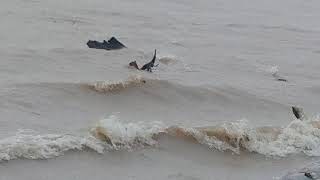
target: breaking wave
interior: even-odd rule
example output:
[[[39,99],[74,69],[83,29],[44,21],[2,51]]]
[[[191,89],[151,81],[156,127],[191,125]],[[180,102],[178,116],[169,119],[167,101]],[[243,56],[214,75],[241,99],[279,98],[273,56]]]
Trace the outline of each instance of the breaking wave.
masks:
[[[91,89],[95,90],[95,91],[103,93],[120,91],[121,90],[132,87],[136,87],[146,83],[146,81],[142,76],[134,75],[135,76],[130,76],[127,80],[123,81],[114,82],[104,81],[99,81],[92,83],[86,85]]]
[[[14,136],[0,140],[0,161],[5,161],[22,158],[29,159],[46,159],[62,155],[67,151],[90,149],[102,154],[105,150],[125,150],[130,151],[138,148],[153,147],[157,147],[161,141],[161,137],[166,136],[186,140],[198,144],[204,145],[211,149],[222,151],[231,151],[237,154],[241,154],[241,150],[261,154],[270,157],[285,157],[291,154],[303,153],[308,156],[320,156],[320,121],[305,121],[295,120],[285,127],[251,127],[248,120],[241,120],[230,123],[225,123],[219,126],[197,127],[167,126],[160,122],[148,122],[124,123],[115,116],[111,116],[102,120],[92,127],[87,135],[79,136],[68,134],[40,134],[31,130],[21,130]]]
[[[303,153],[309,156],[320,156],[320,138],[319,121],[313,121],[305,122],[298,120],[294,120],[287,126],[283,128],[275,128],[267,133],[263,128],[257,129],[250,129],[246,132],[248,135],[250,140],[247,144],[246,149],[251,152],[256,152],[268,156],[277,156],[284,157],[291,154]]]
[[[284,157],[292,154],[303,153],[309,156],[320,156],[320,121],[305,121],[295,120],[285,127],[251,127],[248,120],[240,120],[235,122],[222,124],[221,126],[207,127],[197,127],[193,128],[174,126],[166,127],[160,122],[145,124],[140,122],[138,123],[123,123],[113,116],[109,118],[101,121],[91,131],[94,136],[101,140],[105,141],[117,148],[124,147],[131,147],[144,145],[151,146],[156,145],[160,137],[164,135],[171,136],[188,140],[207,146],[211,149],[216,149],[221,151],[230,150],[235,153],[240,154],[242,150],[261,154],[266,156],[273,157],[273,156]]]
[[[136,147],[147,146],[153,146],[157,144],[155,136],[159,134],[164,132],[165,126],[160,122],[156,122],[146,123],[142,122],[132,123],[123,123],[115,116],[110,116],[109,118],[99,121],[94,128],[91,129],[91,134],[92,134],[99,139],[110,144],[113,148],[118,149],[131,149]]]
[[[19,130],[15,136],[10,137],[0,140],[0,161],[5,161],[22,158],[29,159],[46,159],[51,158],[62,155],[67,151],[74,150],[82,150],[86,148],[92,149],[99,153],[103,153],[105,147],[97,139],[91,136],[85,137],[71,135],[65,134],[48,134],[42,135],[38,133],[31,130]]]

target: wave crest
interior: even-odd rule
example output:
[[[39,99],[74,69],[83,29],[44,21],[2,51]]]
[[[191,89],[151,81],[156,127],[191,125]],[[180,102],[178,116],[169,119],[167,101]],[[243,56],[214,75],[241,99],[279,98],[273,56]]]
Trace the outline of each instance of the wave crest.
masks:
[[[123,123],[113,116],[110,118],[100,121],[96,127],[91,130],[92,134],[99,139],[108,143],[117,148],[123,148],[121,147],[131,148],[137,146],[153,146],[157,144],[159,139],[162,135],[171,136],[184,139],[207,146],[210,148],[222,151],[229,150],[238,154],[243,150],[253,152],[272,157],[273,156],[284,157],[291,154],[303,153],[309,156],[320,156],[320,130],[317,126],[320,122],[318,121],[304,121],[296,120],[291,122],[288,126],[283,128],[279,127],[252,127],[247,120],[242,120],[231,123],[226,123],[219,126],[190,128],[175,126],[167,127],[160,123],[153,123],[145,124],[141,122],[137,123]]]
[[[319,121],[306,121],[294,120],[286,127],[273,132],[272,136],[267,136],[263,133],[256,131],[259,133],[250,133],[251,141],[246,148],[250,151],[255,152],[268,156],[279,156],[284,157],[290,154],[296,154],[301,152],[309,156],[320,156],[320,130],[317,126],[319,123]]]
[[[134,76],[130,76],[127,80],[123,81],[116,82],[106,81],[98,81],[94,83],[90,84],[86,84],[89,88],[101,93],[114,92],[122,90],[127,88],[139,86],[146,83],[146,80],[141,76],[136,75]]]
[[[139,146],[153,146],[157,144],[155,136],[163,132],[164,132],[164,126],[159,122],[145,123],[141,122],[135,123],[123,123],[115,116],[110,116],[109,118],[99,121],[95,127],[91,129],[91,133],[96,137],[101,140],[106,142],[111,145],[116,149],[130,149]]]
[[[221,151],[231,151],[238,154],[243,150],[260,154],[271,157],[284,157],[291,154],[303,153],[309,156],[320,156],[320,121],[303,121],[297,120],[293,121],[287,126],[283,128],[279,127],[251,127],[248,120],[242,120],[230,123],[226,123],[219,126],[203,127],[196,127],[192,128],[177,126],[166,126],[160,122],[152,122],[146,123],[142,122],[130,123],[125,123],[121,121],[115,116],[111,116],[100,121],[90,130],[90,135],[80,136],[65,134],[46,134],[42,135],[33,131],[20,130],[15,136],[10,137],[0,140],[0,161],[22,158],[31,159],[46,159],[62,155],[67,151],[74,150],[81,150],[88,148],[102,154],[106,150],[126,150],[131,151],[132,149],[148,147],[156,147],[159,143],[160,137],[165,136],[172,137],[189,141],[206,146],[211,149],[215,149]]]
[[[99,153],[103,153],[104,149],[103,145],[96,139],[92,137],[81,137],[70,135],[56,134],[52,134],[40,135],[33,131],[27,130],[19,130],[15,136],[10,137],[0,140],[0,161],[6,161],[14,159],[22,158],[31,159],[46,159],[62,155],[65,152],[71,150],[81,150],[87,148],[97,151]]]

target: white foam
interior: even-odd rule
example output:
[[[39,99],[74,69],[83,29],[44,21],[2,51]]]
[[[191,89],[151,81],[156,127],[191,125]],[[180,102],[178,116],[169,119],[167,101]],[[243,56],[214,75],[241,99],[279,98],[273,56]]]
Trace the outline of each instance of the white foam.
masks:
[[[320,156],[319,149],[320,151],[320,129],[313,127],[310,121],[306,121],[294,120],[289,125],[282,129],[279,135],[274,140],[272,137],[262,134],[254,129],[250,128],[251,130],[247,131],[248,136],[250,140],[246,148],[250,151],[259,153],[268,156],[277,156],[284,157],[291,154],[304,153],[310,156]]]
[[[221,151],[230,150],[237,154],[241,154],[241,148],[243,148],[250,152],[258,153],[270,157],[285,157],[291,154],[303,153],[309,156],[320,156],[320,130],[312,125],[316,120],[312,118],[314,120],[306,121],[294,120],[287,126],[283,128],[279,127],[268,127],[264,130],[260,127],[256,127],[250,126],[250,122],[246,120],[240,120],[235,122],[222,124],[221,126],[226,130],[227,134],[232,134],[236,138],[235,142],[231,142],[231,144],[219,140],[213,136],[209,137],[198,130],[193,128],[182,128],[195,138],[199,143],[207,146],[212,149],[216,149]]]
[[[245,120],[241,120],[234,122],[221,125],[221,127],[225,128],[228,133],[236,135],[236,141],[238,146],[234,147],[226,142],[221,141],[214,137],[209,137],[198,130],[194,128],[179,127],[188,133],[193,137],[201,144],[208,146],[210,148],[216,149],[221,151],[230,150],[236,153],[240,153],[241,146],[247,150],[253,152],[268,156],[273,156],[284,157],[291,154],[303,153],[309,156],[320,156],[320,129],[313,127],[311,121],[303,121],[297,120],[293,121],[287,126],[283,128],[279,127],[275,127],[276,131],[267,133],[261,132],[259,128],[256,128],[249,125],[249,121]],[[98,131],[109,137],[111,142],[115,149],[123,148],[130,149],[136,146],[153,146],[158,143],[153,136],[163,132],[166,133],[166,128],[163,124],[159,122],[145,123],[141,122],[133,123],[123,123],[115,116],[111,116],[108,118],[100,121],[92,131]],[[240,145],[240,139],[246,137],[250,140]]]
[[[116,116],[110,116],[110,117],[102,120],[98,122],[96,126],[90,130],[94,133],[101,133],[107,136],[110,140],[112,144],[115,149],[131,149],[132,147],[144,145],[152,146],[157,144],[153,137],[155,135],[163,132],[164,128],[163,124],[159,122],[143,123],[145,122],[129,123],[124,123],[119,120]]]
[[[15,136],[10,137],[0,140],[0,161],[16,159],[20,158],[33,159],[46,159],[54,157],[61,155],[65,152],[71,150],[81,150],[85,148],[89,148],[98,152],[101,153],[105,150],[102,144],[94,138],[89,136],[87,137],[83,137],[64,134],[48,134],[42,135],[37,133],[33,131],[19,130]]]
[[[127,80],[123,81],[112,82],[110,81],[99,81],[88,85],[90,87],[96,91],[105,93],[110,92],[118,91],[123,89],[140,85],[145,83],[146,82],[144,78],[142,76],[136,75],[131,75]]]
[[[187,132],[191,134],[200,144],[207,146],[211,149],[213,149],[221,151],[231,150],[233,152],[237,154],[240,154],[240,150],[239,147],[233,147],[227,143],[219,140],[217,138],[211,137],[208,136],[204,134],[198,130],[193,128],[184,128]]]
[[[114,115],[100,121],[91,129],[91,133],[96,136],[87,135],[83,136],[79,136],[68,134],[41,134],[33,131],[21,130],[17,132],[15,136],[10,137],[0,140],[0,161],[22,158],[31,159],[45,159],[63,155],[66,151],[73,150],[82,150],[86,147],[102,154],[106,149],[119,150],[131,150],[138,147],[152,146],[156,146],[158,142],[156,137],[162,133],[167,133],[167,127],[160,122],[144,122],[126,123],[120,120]],[[189,128],[179,127],[196,139],[199,143],[207,146],[212,149],[216,149],[221,151],[230,150],[236,153],[240,153],[241,147],[249,151],[272,157],[284,157],[291,154],[303,153],[309,156],[320,156],[320,129],[316,128],[311,124],[316,121],[303,121],[297,120],[293,121],[287,126],[283,128],[278,127],[278,131],[270,132],[274,134],[263,133],[257,128],[251,127],[246,119],[221,125],[228,133],[235,135],[238,139],[238,146],[235,147],[214,137],[209,137],[195,128]],[[109,145],[95,134],[102,133],[110,139]],[[249,141],[247,141],[243,144],[239,140],[244,137],[248,137]]]
[[[277,65],[263,65],[259,64],[261,65],[257,65],[257,70],[260,72],[271,74],[273,76],[277,75],[279,71],[279,66]]]
[[[279,71],[279,67],[277,66],[272,66],[268,69],[266,70],[272,74],[277,74]]]

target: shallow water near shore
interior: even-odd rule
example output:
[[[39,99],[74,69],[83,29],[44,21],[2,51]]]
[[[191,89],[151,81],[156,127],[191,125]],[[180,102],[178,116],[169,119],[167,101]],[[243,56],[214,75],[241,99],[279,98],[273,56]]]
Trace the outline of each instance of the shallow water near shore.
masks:
[[[318,160],[320,145],[320,130],[296,121],[291,111],[291,106],[301,106],[312,120],[319,121],[320,105],[320,31],[318,1],[286,0],[278,1],[246,0],[238,3],[230,0],[171,1],[85,0],[41,0],[14,0],[1,3],[0,52],[1,56],[0,77],[0,124],[0,169],[1,179],[100,179],[104,178],[129,180],[166,179],[185,180],[276,179],[293,169]],[[211,142],[195,143],[168,136],[155,140],[151,138],[154,133],[162,132],[165,127],[176,126],[187,128],[225,125],[234,124],[232,131],[240,130],[247,134],[257,127],[268,126],[286,130],[277,142],[259,141],[249,149],[238,152]],[[106,40],[113,36],[129,48],[113,51],[89,49],[85,43],[89,40]],[[128,68],[128,62],[135,60],[140,66],[152,59],[154,48],[158,51],[157,67],[150,73]],[[113,146],[93,136],[91,130],[96,127],[102,127],[112,132],[112,141],[125,144],[120,147]],[[276,81],[276,77],[284,78],[288,82]]]

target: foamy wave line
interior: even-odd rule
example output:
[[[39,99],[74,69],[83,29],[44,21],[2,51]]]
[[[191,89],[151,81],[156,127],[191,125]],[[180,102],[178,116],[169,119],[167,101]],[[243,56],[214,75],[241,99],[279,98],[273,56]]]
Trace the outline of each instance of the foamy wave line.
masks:
[[[283,128],[279,127],[251,127],[248,121],[242,120],[231,123],[226,123],[219,126],[190,128],[178,126],[166,126],[160,122],[148,122],[124,123],[115,116],[111,116],[100,121],[91,129],[89,134],[84,136],[79,136],[67,134],[42,134],[32,131],[21,130],[14,136],[0,140],[0,161],[23,158],[30,159],[46,159],[62,155],[66,152],[72,150],[82,150],[87,148],[102,154],[106,150],[126,150],[130,151],[137,148],[152,147],[157,147],[159,140],[162,136],[168,136],[182,139],[207,146],[211,149],[223,151],[230,151],[241,154],[241,150],[257,153],[267,156],[274,157],[284,157],[291,154],[303,153],[309,156],[320,156],[320,121],[306,121],[294,120],[287,126]]]
[[[130,76],[127,80],[123,81],[116,82],[106,81],[100,81],[90,84],[88,84],[88,87],[98,92],[106,93],[109,92],[113,92],[125,89],[131,87],[133,87],[141,85],[147,82],[146,81],[142,76],[134,75],[136,76]]]
[[[250,127],[248,120],[241,120],[236,122],[224,124],[220,126],[189,128],[175,126],[167,127],[160,123],[150,123],[146,124],[142,123],[123,123],[113,116],[101,121],[90,132],[97,138],[110,144],[117,149],[125,147],[129,149],[138,145],[143,146],[152,146],[157,145],[159,138],[164,135],[171,136],[193,141],[193,142],[205,145],[212,149],[216,149],[221,151],[230,150],[236,153],[240,153],[243,150],[253,152],[272,157],[273,156],[277,156],[284,157],[291,154],[303,153],[309,156],[320,156],[320,136],[319,121],[307,121],[293,120],[288,126],[283,128],[279,127]]]
[[[106,142],[110,145],[115,149],[125,149],[129,150],[133,148],[148,146],[153,146],[157,145],[156,137],[155,136],[159,134],[164,132],[165,126],[160,122],[154,122],[146,123],[142,122],[132,123],[124,123],[119,120],[116,116],[110,116],[109,118],[99,121],[94,128],[91,129],[91,133],[97,138],[105,142]]]
[[[51,158],[62,155],[67,151],[72,150],[83,150],[84,148],[88,148],[93,150],[99,153],[103,153],[105,147],[104,147],[102,143],[95,138],[91,136],[85,137],[76,136],[65,134],[48,134],[42,135],[35,132],[31,130],[19,130],[15,136],[10,137],[0,140],[0,161],[5,161],[22,158],[29,159],[46,159]]]
[[[158,141],[161,136],[171,136],[193,141],[198,143],[203,144],[211,148],[216,149],[223,151],[226,150],[230,150],[234,152],[239,153],[239,146],[234,144],[237,144],[241,137],[242,136],[233,134],[235,139],[229,139],[229,143],[227,143],[227,138],[224,129],[216,128],[214,133],[217,137],[209,136],[202,131],[204,129],[194,128],[190,128],[175,126],[171,126],[169,127],[160,122],[154,122],[144,123],[146,122],[126,123],[122,122],[115,116],[109,116],[111,117],[102,120],[97,123],[91,130],[91,134],[98,139],[105,142],[110,145],[111,145],[113,149],[120,150],[130,150],[134,149],[148,146],[155,147],[158,145]]]

